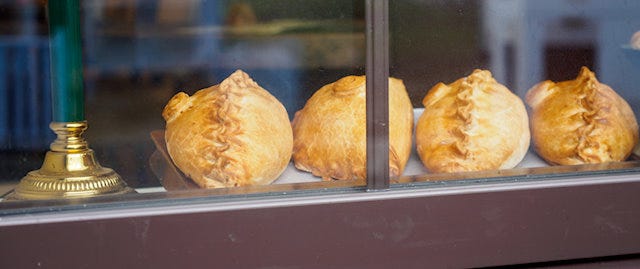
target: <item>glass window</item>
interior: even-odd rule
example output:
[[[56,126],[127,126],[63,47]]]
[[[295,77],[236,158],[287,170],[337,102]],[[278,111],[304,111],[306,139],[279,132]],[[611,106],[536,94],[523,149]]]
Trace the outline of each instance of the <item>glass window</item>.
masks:
[[[194,190],[205,188],[240,186],[243,193],[358,186],[364,185],[364,179],[323,182],[322,177],[294,167],[291,157],[292,137],[291,122],[313,94],[324,86],[350,75],[363,76],[365,69],[364,1],[203,1],[199,0],[121,1],[92,0],[88,1],[60,1],[62,6],[47,8],[47,1],[7,2],[0,7],[2,21],[0,51],[0,146],[3,193],[10,192],[23,177],[42,166],[51,143],[58,140],[48,124],[61,121],[54,115],[70,104],[64,100],[57,107],[52,97],[61,99],[55,79],[66,76],[63,68],[53,69],[55,59],[50,52],[50,25],[72,26],[67,19],[74,9],[78,11],[79,43],[74,49],[71,41],[64,41],[64,53],[81,55],[81,102],[87,127],[82,135],[100,165],[114,170],[128,186],[140,193]],[[183,130],[186,125],[198,125],[190,132],[177,131],[174,153],[167,149],[165,135],[168,119],[174,116],[168,108],[171,100],[181,92],[191,96],[214,85],[236,88],[202,101],[197,107],[206,107],[191,114],[215,114],[216,118],[184,119],[173,130]],[[234,119],[249,129],[235,142],[230,139],[199,135],[211,148],[191,150],[213,156],[184,153],[197,159],[183,158],[177,168],[172,155],[197,139],[188,136],[207,131],[217,135],[234,131]],[[203,161],[210,159],[209,167],[218,165],[220,175],[202,173],[194,163]],[[231,156],[216,155],[228,148],[230,143],[238,143]],[[238,112],[228,108],[229,104],[250,108]],[[253,187],[247,185],[267,185],[273,181],[274,187]],[[223,190],[213,190],[205,195],[230,192]],[[72,65],[66,58],[57,62]],[[246,163],[233,162],[239,158]]]
[[[273,267],[328,264],[332,267],[398,267],[421,264],[437,267],[483,267],[567,260],[553,265],[620,260],[634,262],[639,252],[640,172],[638,137],[640,50],[640,1],[621,0],[268,0],[18,0],[0,2],[0,196],[0,233],[6,241],[21,241],[4,250],[9,264],[101,263],[94,255],[109,245],[120,264],[247,264]],[[65,248],[52,248],[50,243],[64,242]],[[69,237],[78,238],[78,244],[68,244]],[[167,256],[166,245],[175,246]]]
[[[183,92],[192,95],[199,90],[221,83],[237,70],[241,70],[285,106],[289,120],[293,120],[294,113],[302,108],[309,97],[322,86],[338,79],[346,74],[359,74],[364,72],[364,40],[363,3],[348,1],[318,1],[307,3],[300,1],[192,1],[95,1],[83,2],[86,17],[84,23],[85,44],[87,79],[87,116],[91,125],[88,138],[98,152],[105,155],[99,159],[112,160],[111,166],[119,169],[125,178],[135,179],[133,186],[158,186],[158,178],[171,182],[175,178],[167,177],[160,171],[153,171],[153,165],[148,166],[148,159],[162,142],[154,131],[164,129],[163,109],[177,92]],[[291,163],[275,183],[316,182],[321,180],[305,172],[298,172]],[[167,161],[165,154],[160,158],[151,158],[152,165],[158,160]],[[124,125],[122,129],[113,126]]]
[[[632,37],[640,31],[640,20],[636,15],[640,10],[639,4],[626,1],[530,1],[487,0],[483,1],[390,1],[390,75],[402,79],[413,104],[416,124],[414,146],[403,175],[416,177],[395,178],[393,182],[436,181],[458,179],[501,178],[509,181],[524,175],[528,179],[560,174],[586,175],[598,171],[618,172],[637,169],[638,148],[634,149],[638,141],[637,115],[640,111],[640,103],[637,91],[639,66],[637,44],[633,47]]]
[[[367,56],[366,6],[364,1],[212,1],[198,0],[120,1],[94,0],[78,2],[79,47],[61,46],[82,56],[81,102],[88,129],[82,134],[100,165],[113,169],[136,194],[126,194],[112,200],[215,196],[252,193],[282,194],[297,190],[321,190],[337,188],[364,191],[366,172],[365,133],[364,121],[366,57],[381,56],[389,63],[389,120],[389,135],[389,172],[392,183],[430,182],[460,184],[550,179],[554,176],[637,172],[639,97],[635,88],[638,83],[638,38],[640,5],[627,1],[598,2],[485,0],[481,1],[390,1],[388,9],[388,50],[371,50]],[[60,145],[49,124],[57,121],[60,72],[55,63],[72,63],[71,59],[56,60],[49,29],[57,13],[40,0],[0,5],[0,172],[4,194],[11,191],[24,176],[46,164],[45,153]],[[379,31],[386,21],[373,15],[369,24]],[[244,123],[249,129],[239,131],[235,122]],[[252,136],[225,137],[233,132]],[[269,154],[260,154],[262,147],[270,149]],[[33,204],[16,202],[17,208]]]

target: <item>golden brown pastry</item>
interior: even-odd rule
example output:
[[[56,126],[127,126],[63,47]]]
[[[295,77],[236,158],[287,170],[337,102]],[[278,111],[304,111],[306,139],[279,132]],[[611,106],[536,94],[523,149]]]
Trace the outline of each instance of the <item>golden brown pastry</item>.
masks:
[[[452,172],[475,171],[513,168],[523,159],[529,147],[530,137],[527,113],[523,101],[494,79],[489,71],[483,70],[474,70],[472,74],[448,85],[440,83],[431,88],[423,100],[425,110],[417,122],[416,133],[417,152],[426,168],[432,172]]]
[[[287,113],[283,105],[274,97],[262,88],[245,73],[238,70],[219,84],[200,90],[190,97],[182,92],[175,95],[164,108],[163,116],[166,121],[166,139],[168,152],[176,166],[203,188],[208,188],[270,184],[284,171],[290,160],[293,142],[292,131]]]
[[[364,179],[366,175],[366,81],[365,76],[347,76],[333,83],[324,86],[316,92],[307,102],[303,109],[296,113],[293,122],[294,142],[293,159],[296,167],[301,170],[308,171],[326,180],[331,179]],[[404,85],[401,80],[389,77],[389,171],[391,176],[397,176],[401,175],[407,162],[411,150],[413,122],[413,109]]]
[[[526,95],[527,104],[532,108],[531,122],[532,130],[532,135],[536,150],[541,157],[551,164],[571,165],[589,163],[598,163],[625,160],[631,153],[638,140],[638,126],[633,112],[628,104],[608,86],[599,82],[596,78],[594,73],[584,66],[576,79],[557,83],[546,81],[540,83],[531,88]]]

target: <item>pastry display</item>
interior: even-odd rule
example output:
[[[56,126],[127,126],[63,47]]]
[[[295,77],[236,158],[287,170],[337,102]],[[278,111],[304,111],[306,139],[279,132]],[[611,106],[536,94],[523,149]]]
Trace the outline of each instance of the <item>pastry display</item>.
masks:
[[[364,76],[347,76],[333,83],[324,86],[314,93],[303,108],[296,113],[292,124],[294,136],[293,160],[296,168],[310,172],[326,180],[333,179],[365,179],[366,173],[366,81]],[[389,172],[392,177],[401,175],[411,152],[413,121],[413,109],[404,85],[402,81],[394,78],[389,78]]]
[[[622,161],[628,158],[638,141],[638,127],[636,119],[628,103],[608,86],[599,82],[594,73],[584,66],[576,79],[556,83],[549,81],[541,82],[530,89],[526,96],[527,103],[532,109],[531,119],[532,135],[537,153],[550,164],[571,165],[589,163],[599,163],[615,161]]]
[[[439,83],[429,90],[423,100],[424,111],[418,120],[416,130],[416,140],[417,152],[426,168],[432,172],[456,172],[507,169],[515,167],[524,157],[528,150],[530,139],[527,111],[521,99],[495,80],[490,72],[485,70],[474,70],[470,76],[461,78],[450,84]]]
[[[293,144],[292,130],[286,110],[278,100],[254,81],[245,73],[238,70],[219,84],[198,91],[191,96],[181,92],[171,98],[162,114],[166,122],[166,145],[170,156],[176,166],[201,187],[208,188],[270,184],[284,171],[290,160]]]

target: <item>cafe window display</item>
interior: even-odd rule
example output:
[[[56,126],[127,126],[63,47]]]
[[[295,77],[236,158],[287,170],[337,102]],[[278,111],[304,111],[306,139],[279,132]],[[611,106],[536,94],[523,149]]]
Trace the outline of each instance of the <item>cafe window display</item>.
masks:
[[[640,28],[634,13],[640,6],[619,0],[606,4],[589,1],[578,8],[567,1],[335,1],[195,1],[59,1],[72,4],[55,8],[52,1],[26,4],[31,12],[18,12],[18,4],[9,4],[10,20],[17,23],[28,22],[38,30],[30,32],[51,45],[50,61],[36,61],[51,65],[51,99],[37,99],[51,106],[31,106],[48,120],[31,121],[52,128],[34,128],[32,133],[43,133],[29,149],[19,146],[13,128],[28,118],[7,101],[2,132],[5,179],[4,214],[11,220],[23,218],[22,212],[46,215],[48,210],[71,215],[83,208],[117,210],[113,205],[135,208],[149,202],[160,207],[209,205],[204,211],[237,203],[248,208],[294,205],[322,206],[333,202],[302,202],[307,199],[330,199],[392,205],[390,200],[431,199],[432,195],[492,194],[493,199],[503,199],[500,190],[536,190],[598,185],[633,184],[638,172],[638,97],[634,87],[638,69],[634,35]],[[29,183],[33,174],[55,166],[118,175],[117,179],[62,187],[53,183]],[[55,30],[40,30],[58,25],[77,26],[79,35],[56,46]],[[7,99],[18,100],[20,89],[20,76],[13,76],[5,84]],[[58,15],[77,11],[77,22],[55,21]],[[6,49],[6,67],[17,53]],[[75,81],[60,84],[60,78],[81,78]],[[61,196],[38,195],[63,190]],[[49,155],[65,156],[52,162]],[[410,228],[412,220],[400,223]],[[63,49],[65,57],[55,58]]]

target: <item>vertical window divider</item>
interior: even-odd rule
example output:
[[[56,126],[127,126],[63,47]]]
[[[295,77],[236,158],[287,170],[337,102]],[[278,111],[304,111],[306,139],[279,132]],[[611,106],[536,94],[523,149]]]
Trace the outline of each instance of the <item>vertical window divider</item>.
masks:
[[[366,119],[367,153],[366,157],[367,163],[367,188],[370,191],[389,189],[389,137],[388,80],[389,74],[388,41],[388,0],[366,0],[365,4],[366,14],[366,87]]]

